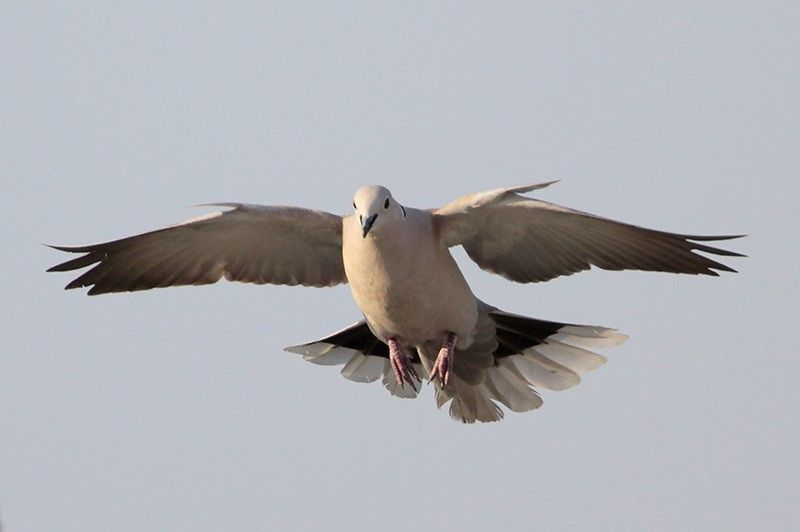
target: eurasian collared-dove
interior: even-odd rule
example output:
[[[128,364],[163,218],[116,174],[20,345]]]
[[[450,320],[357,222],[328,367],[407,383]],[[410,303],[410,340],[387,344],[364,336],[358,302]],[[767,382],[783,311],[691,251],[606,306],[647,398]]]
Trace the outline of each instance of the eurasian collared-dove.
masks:
[[[195,218],[172,227],[101,244],[78,247],[52,246],[59,250],[84,254],[47,271],[69,271],[95,265],[67,285],[67,289],[90,286],[89,295],[169,286],[214,283],[223,276],[232,281],[324,287],[347,282],[365,319],[321,340],[285,349],[319,365],[343,364],[342,375],[357,382],[381,381],[394,396],[416,397],[421,374],[437,381],[436,400],[439,407],[451,400],[450,416],[464,422],[501,420],[503,413],[497,402],[518,413],[538,408],[543,402],[534,387],[562,390],[578,384],[583,373],[604,364],[605,358],[587,349],[617,345],[628,338],[610,328],[544,321],[505,312],[476,299],[448,249],[459,244],[480,267],[521,283],[543,281],[595,267],[611,270],[630,269],[711,275],[735,270],[693,251],[729,256],[742,256],[698,242],[730,239],[738,236],[697,236],[674,234],[633,226],[526,197],[520,194],[548,186],[553,182],[495,190],[468,195],[436,210],[422,210],[399,205],[386,187],[364,186],[355,193],[353,214],[342,216],[294,207],[217,203],[231,209]]]

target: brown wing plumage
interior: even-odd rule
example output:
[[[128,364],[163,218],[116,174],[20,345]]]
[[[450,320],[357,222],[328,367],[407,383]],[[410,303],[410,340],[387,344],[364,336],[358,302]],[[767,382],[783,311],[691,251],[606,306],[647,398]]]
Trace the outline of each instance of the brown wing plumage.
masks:
[[[518,193],[541,188],[547,184],[496,190],[465,197],[433,212],[444,242],[449,246],[462,245],[470,257],[482,268],[518,282],[538,282],[588,269],[593,265],[606,270],[640,270],[709,275],[718,275],[717,271],[736,271],[728,266],[695,251],[724,256],[743,256],[737,253],[707,245],[701,242],[727,240],[742,236],[703,236],[678,234],[648,229],[608,219],[522,196]]]
[[[171,227],[104,243],[80,247],[50,246],[56,249],[83,255],[52,267],[47,271],[69,271],[94,266],[67,285],[67,289],[90,286],[89,294],[142,290],[160,287],[214,283],[224,276],[231,281],[324,287],[346,282],[341,255],[341,217],[329,213],[298,208],[231,204],[218,204],[233,209],[199,217]]]

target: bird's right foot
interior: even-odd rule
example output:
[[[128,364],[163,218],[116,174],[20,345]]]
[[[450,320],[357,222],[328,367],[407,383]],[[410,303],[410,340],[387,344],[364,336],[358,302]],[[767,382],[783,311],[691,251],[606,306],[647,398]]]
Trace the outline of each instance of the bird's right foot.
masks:
[[[408,383],[414,391],[418,391],[414,379],[421,384],[421,380],[408,357],[395,338],[392,337],[388,339],[388,343],[390,354],[390,361],[396,381],[401,388],[404,388],[404,383]]]

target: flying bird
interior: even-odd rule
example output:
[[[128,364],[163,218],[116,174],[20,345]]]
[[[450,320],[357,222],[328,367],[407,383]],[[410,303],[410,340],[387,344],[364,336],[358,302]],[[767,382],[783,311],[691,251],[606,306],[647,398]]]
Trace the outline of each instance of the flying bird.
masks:
[[[696,252],[725,256],[744,256],[703,243],[744,236],[694,236],[645,229],[527,197],[523,194],[549,186],[552,182],[498,189],[468,195],[438,209],[422,210],[400,204],[384,186],[364,186],[355,192],[352,213],[342,216],[303,208],[232,203],[210,204],[228,209],[195,218],[167,228],[104,243],[78,247],[50,246],[80,256],[52,267],[48,271],[70,271],[90,267],[65,288],[89,287],[89,295],[173,286],[212,284],[224,276],[229,281],[325,287],[347,282],[364,319],[320,340],[285,348],[319,365],[343,365],[342,376],[359,383],[380,380],[393,396],[416,398],[425,377],[432,381],[438,408],[449,402],[450,416],[465,423],[497,421],[504,416],[499,404],[518,413],[541,407],[539,389],[562,390],[579,384],[582,374],[603,364],[606,358],[590,350],[622,344],[628,337],[610,328],[541,320],[505,312],[475,297],[449,250],[459,244],[480,268],[519,283],[541,282],[596,267],[608,270],[639,270],[710,275],[736,270]]]

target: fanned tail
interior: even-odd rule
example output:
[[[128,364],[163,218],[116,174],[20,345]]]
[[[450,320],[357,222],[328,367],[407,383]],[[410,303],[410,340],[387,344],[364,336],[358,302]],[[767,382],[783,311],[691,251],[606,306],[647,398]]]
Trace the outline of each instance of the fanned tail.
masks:
[[[481,303],[474,341],[467,349],[456,349],[452,378],[446,389],[435,387],[437,407],[441,407],[448,403],[450,416],[465,423],[498,421],[504,417],[501,405],[514,412],[525,412],[539,408],[544,401],[537,390],[541,388],[556,391],[568,389],[578,384],[584,374],[604,364],[606,358],[590,350],[618,345],[628,338],[611,328],[546,321],[508,313]],[[362,320],[320,340],[285,348],[289,352],[301,354],[305,360],[322,365],[342,365],[341,373],[345,378],[357,382],[373,382],[379,379],[392,395],[405,398],[415,398],[421,388],[397,384],[390,364],[388,347],[371,332],[366,322]],[[428,375],[440,346],[431,342],[407,353],[417,374]]]

